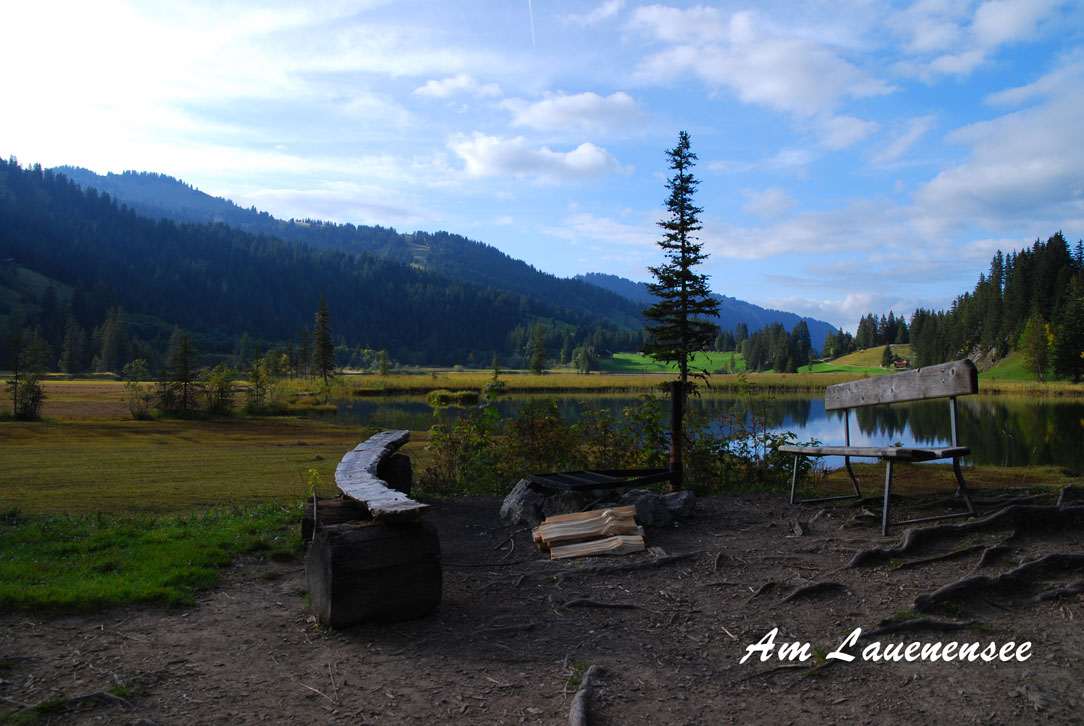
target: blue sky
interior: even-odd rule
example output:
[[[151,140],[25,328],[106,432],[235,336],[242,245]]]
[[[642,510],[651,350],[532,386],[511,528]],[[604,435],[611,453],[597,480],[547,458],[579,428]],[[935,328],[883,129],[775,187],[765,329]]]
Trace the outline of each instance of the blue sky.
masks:
[[[696,153],[707,273],[716,292],[828,320],[853,331],[864,312],[910,314],[918,306],[941,308],[972,287],[996,250],[1017,248],[1062,229],[1072,242],[1084,233],[1084,3],[1047,0],[644,3],[627,0],[356,0],[352,2],[103,2],[5,2],[0,153],[28,163],[81,165],[101,173],[134,169],[174,175],[206,191],[273,214],[464,234],[561,277],[594,270],[644,280],[661,260],[656,222],[664,217],[666,152],[686,129]]]

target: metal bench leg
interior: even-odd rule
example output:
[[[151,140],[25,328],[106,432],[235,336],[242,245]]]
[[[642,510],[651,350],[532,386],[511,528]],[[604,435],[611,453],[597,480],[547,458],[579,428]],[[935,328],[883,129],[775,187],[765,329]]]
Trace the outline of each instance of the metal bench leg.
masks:
[[[953,460],[953,470],[958,483],[957,496],[962,496],[971,515],[977,515],[969,490],[963,477],[960,465],[959,458],[955,457]]]
[[[792,481],[790,497],[790,504],[794,505],[796,494],[796,487],[799,468],[799,461],[802,454],[795,454],[792,477]]]
[[[857,497],[862,498],[858,480],[851,466],[850,458],[848,455],[845,459],[845,467],[851,480]]]
[[[892,479],[893,463],[891,459],[886,459],[886,469],[884,495],[882,517],[882,536],[887,536],[889,521],[889,516],[891,489]]]

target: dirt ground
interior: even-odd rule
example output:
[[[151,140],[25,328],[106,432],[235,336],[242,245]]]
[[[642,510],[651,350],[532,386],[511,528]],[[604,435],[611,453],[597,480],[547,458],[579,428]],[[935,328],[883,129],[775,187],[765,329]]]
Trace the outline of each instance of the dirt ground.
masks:
[[[1079,594],[1082,568],[1077,559],[1022,578],[1001,578],[1000,587],[962,591],[914,620],[915,599],[970,574],[996,576],[1051,552],[1084,552],[1082,519],[1027,512],[987,531],[959,532],[912,551],[871,556],[864,566],[847,568],[858,551],[898,545],[903,531],[884,539],[865,506],[788,505],[779,493],[701,499],[693,518],[648,534],[649,553],[551,562],[532,545],[529,532],[501,524],[497,499],[436,502],[429,515],[439,528],[444,564],[443,600],[435,613],[420,620],[331,631],[317,625],[306,608],[303,564],[244,559],[227,569],[222,587],[204,593],[193,608],[121,608],[98,614],[56,617],[12,613],[0,617],[0,714],[52,699],[70,699],[40,714],[41,724],[388,723],[566,724],[577,685],[588,665],[601,667],[589,701],[591,724],[846,723],[1077,723],[1084,720],[1084,601]],[[871,644],[978,642],[983,647],[1031,643],[1027,660],[884,662],[862,657]],[[858,627],[866,634],[886,619],[903,615],[905,630],[861,639],[849,652],[856,660],[811,668]],[[807,662],[741,658],[776,627],[777,643],[809,643]],[[985,492],[986,512],[1010,501]],[[1077,584],[1060,597],[1043,600],[1042,593]],[[898,506],[901,516],[923,504],[911,499]],[[1053,505],[1053,495],[1022,506]]]

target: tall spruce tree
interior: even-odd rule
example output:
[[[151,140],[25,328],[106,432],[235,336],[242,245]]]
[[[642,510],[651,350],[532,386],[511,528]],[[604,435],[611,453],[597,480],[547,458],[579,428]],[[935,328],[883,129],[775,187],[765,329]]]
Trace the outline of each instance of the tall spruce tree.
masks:
[[[643,351],[660,361],[677,363],[683,390],[688,379],[690,359],[695,352],[706,350],[715,342],[716,325],[707,318],[718,314],[720,304],[710,296],[706,275],[696,273],[693,269],[707,258],[696,234],[702,227],[698,216],[703,210],[693,204],[693,196],[699,183],[692,173],[697,157],[691,150],[688,132],[680,131],[678,145],[667,151],[669,167],[673,172],[666,185],[671,192],[666,204],[670,216],[657,224],[665,231],[659,243],[667,262],[659,266],[649,268],[656,281],[648,284],[650,293],[659,299],[643,313],[650,322],[646,327],[650,337],[644,344]]]
[[[327,385],[329,375],[333,375],[335,370],[335,353],[332,339],[326,300],[326,295],[322,294],[319,302],[318,309],[315,315],[315,327],[313,335],[314,348],[313,353],[314,372],[322,376],[325,385]]]

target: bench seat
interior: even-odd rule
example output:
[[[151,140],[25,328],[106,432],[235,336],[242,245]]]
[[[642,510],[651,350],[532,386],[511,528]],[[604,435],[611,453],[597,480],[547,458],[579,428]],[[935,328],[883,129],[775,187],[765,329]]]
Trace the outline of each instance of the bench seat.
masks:
[[[890,459],[907,462],[922,462],[966,456],[970,454],[970,447],[925,448],[909,447],[804,446],[792,445],[778,446],[779,452],[808,456],[844,456],[861,458]]]

